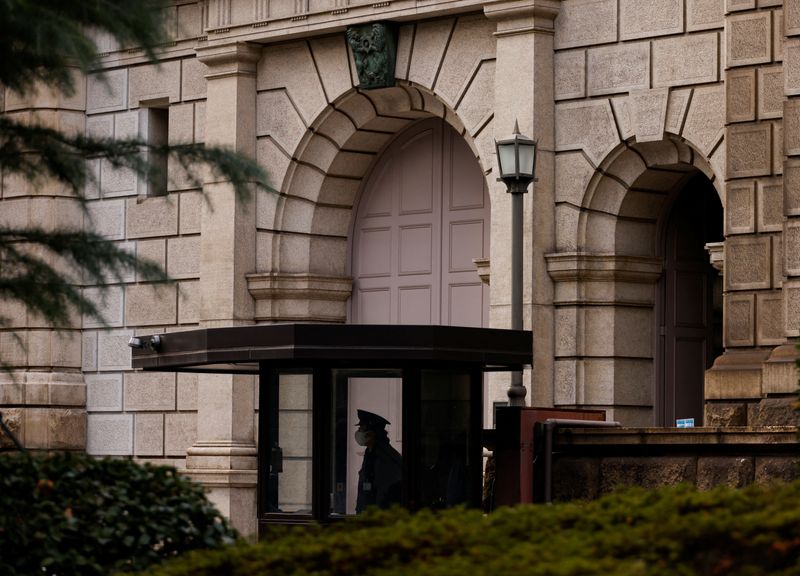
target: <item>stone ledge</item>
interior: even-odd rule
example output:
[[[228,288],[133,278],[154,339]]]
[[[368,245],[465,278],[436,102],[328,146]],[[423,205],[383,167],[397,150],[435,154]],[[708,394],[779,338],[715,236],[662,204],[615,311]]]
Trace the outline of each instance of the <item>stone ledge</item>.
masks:
[[[661,446],[678,448],[687,446],[695,447],[699,445],[756,446],[763,448],[767,445],[788,447],[800,445],[798,438],[798,428],[794,426],[770,426],[766,427],[690,428],[686,429],[668,428],[631,428],[609,429],[561,429],[557,436],[558,447],[581,446]]]
[[[346,303],[352,293],[352,279],[347,277],[324,276],[304,273],[298,274],[291,274],[275,272],[247,274],[248,289],[255,301],[256,308],[255,319],[260,322],[281,321],[291,321],[341,323],[346,321],[347,312]]]

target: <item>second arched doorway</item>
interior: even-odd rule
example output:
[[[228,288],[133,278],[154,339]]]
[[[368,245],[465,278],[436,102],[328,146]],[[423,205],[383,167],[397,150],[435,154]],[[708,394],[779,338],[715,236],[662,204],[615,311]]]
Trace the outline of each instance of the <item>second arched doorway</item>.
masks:
[[[705,372],[722,351],[722,276],[711,266],[706,244],[723,241],[723,209],[718,195],[712,183],[702,174],[698,173],[679,190],[666,216],[661,245],[664,261],[664,272],[660,285],[660,328],[658,332],[659,346],[658,375],[656,385],[656,424],[674,426],[676,419],[693,418],[697,427],[703,424]]]

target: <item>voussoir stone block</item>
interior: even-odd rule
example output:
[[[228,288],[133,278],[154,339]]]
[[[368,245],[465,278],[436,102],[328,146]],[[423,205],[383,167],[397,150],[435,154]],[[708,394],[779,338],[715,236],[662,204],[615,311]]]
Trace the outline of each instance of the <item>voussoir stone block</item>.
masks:
[[[725,87],[721,85],[701,87],[695,89],[684,126],[682,135],[693,144],[702,152],[709,156],[723,136],[725,127]]]
[[[493,35],[497,28],[496,22],[490,20],[481,15],[460,17],[457,22],[451,38],[436,83],[435,92],[446,102],[454,108],[475,73],[481,61],[494,58],[495,54],[496,42]]]
[[[257,123],[256,132],[258,136],[270,136],[281,146],[286,153],[293,154],[305,132],[306,128],[301,118],[291,102],[285,90],[258,93],[257,98]]]
[[[675,34],[683,32],[683,0],[620,0],[620,40],[627,40],[641,38],[647,38],[664,35]]]
[[[328,100],[332,101],[353,87],[353,83],[351,76],[349,57],[346,39],[343,34],[319,38],[315,38],[310,41],[310,47],[319,71],[325,93]]]
[[[605,100],[592,100],[594,101],[556,104],[556,151],[564,151],[582,149],[596,166],[600,164],[608,153],[619,143],[618,134],[609,102]]]
[[[668,104],[669,89],[664,88],[631,92],[628,101],[628,106],[632,128],[638,142],[659,141],[663,138]]]
[[[493,95],[495,87],[495,61],[483,61],[479,65],[466,90],[460,97],[456,111],[469,134],[474,134],[479,130],[484,127],[493,112]]]
[[[558,49],[612,42],[617,40],[617,0],[564,0],[561,4],[559,14],[555,21],[555,48]]]
[[[267,90],[285,88],[296,105],[306,124],[311,124],[322,111],[326,105],[326,99],[310,52],[306,41],[277,45],[272,45],[265,48],[261,59],[258,64],[257,84],[258,90]]]
[[[652,48],[652,87],[675,86],[719,81],[718,45],[719,39],[718,33],[713,32],[672,38],[654,40]]]
[[[590,96],[597,95],[619,93],[648,87],[650,78],[650,44],[645,42],[620,44],[588,50],[588,92]]]
[[[409,80],[420,84],[428,88],[432,88],[438,70],[447,45],[448,39],[455,23],[453,19],[446,19],[423,22],[417,24],[409,71]]]

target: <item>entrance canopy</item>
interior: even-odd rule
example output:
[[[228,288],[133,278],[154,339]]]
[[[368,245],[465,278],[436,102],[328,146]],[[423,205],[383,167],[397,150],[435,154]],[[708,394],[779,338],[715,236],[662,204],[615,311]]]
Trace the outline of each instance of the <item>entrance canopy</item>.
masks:
[[[133,367],[156,371],[257,374],[259,391],[258,432],[258,522],[261,530],[272,524],[301,524],[313,521],[327,522],[362,512],[371,506],[386,508],[398,504],[410,509],[441,508],[464,504],[478,506],[481,501],[481,437],[483,405],[483,372],[517,370],[532,362],[532,332],[446,326],[286,324],[204,329],[139,338],[138,347],[133,352]]]
[[[201,329],[157,335],[161,344],[153,346],[154,335],[141,337],[143,347],[133,349],[133,368],[156,371],[258,374],[261,361],[276,365],[302,364],[306,365],[347,363],[400,365],[412,363],[424,367],[462,365],[466,367],[479,367],[484,371],[517,369],[532,363],[532,332],[524,331],[446,326],[280,324]]]

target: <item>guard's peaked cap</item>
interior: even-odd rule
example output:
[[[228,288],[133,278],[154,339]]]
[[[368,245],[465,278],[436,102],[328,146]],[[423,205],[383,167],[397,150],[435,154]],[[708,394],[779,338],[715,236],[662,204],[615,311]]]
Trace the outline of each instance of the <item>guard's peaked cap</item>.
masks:
[[[359,420],[357,425],[362,426],[368,429],[375,430],[383,429],[387,425],[391,423],[383,417],[377,414],[365,410],[357,409],[357,415]]]

